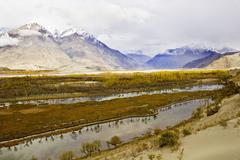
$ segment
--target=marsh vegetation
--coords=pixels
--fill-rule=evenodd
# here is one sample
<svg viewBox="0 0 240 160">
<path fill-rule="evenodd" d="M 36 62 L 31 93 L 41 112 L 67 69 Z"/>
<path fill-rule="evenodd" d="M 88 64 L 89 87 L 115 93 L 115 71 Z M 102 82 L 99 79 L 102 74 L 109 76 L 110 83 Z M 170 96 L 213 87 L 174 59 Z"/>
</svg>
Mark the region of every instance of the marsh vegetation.
<svg viewBox="0 0 240 160">
<path fill-rule="evenodd" d="M 230 74 L 226 71 L 217 70 L 213 71 L 205 71 L 200 70 L 196 71 L 165 71 L 153 73 L 137 73 L 119 74 L 107 73 L 91 75 L 46 76 L 36 77 L 26 77 L 4 78 L 0 78 L 0 101 L 4 102 L 9 101 L 56 98 L 90 96 L 88 97 L 99 95 L 101 96 L 122 93 L 148 91 L 153 91 L 157 89 L 171 89 L 195 86 L 201 84 L 222 84 L 226 87 L 216 90 L 205 90 L 189 92 L 149 94 L 119 98 L 103 101 L 90 101 L 71 104 L 42 104 L 38 105 L 28 104 L 22 104 L 0 109 L 0 131 L 0 141 L 10 140 L 47 132 L 46 139 L 52 141 L 57 138 L 52 135 L 72 131 L 71 138 L 77 139 L 77 131 L 81 135 L 81 129 L 86 125 L 93 124 L 97 126 L 91 128 L 87 127 L 86 131 L 93 130 L 97 133 L 101 132 L 101 128 L 96 124 L 114 120 L 118 120 L 116 126 L 122 123 L 121 118 L 140 116 L 152 116 L 156 115 L 158 110 L 167 105 L 190 100 L 201 99 L 210 99 L 216 102 L 209 107 L 206 112 L 209 116 L 217 113 L 219 109 L 217 103 L 224 97 L 238 92 L 239 88 L 232 83 L 228 81 Z M 90 156 L 100 151 L 102 143 L 97 140 L 87 142 L 81 145 L 81 152 L 86 156 Z M 159 140 L 159 147 L 174 145 L 177 137 L 171 132 L 162 135 L 163 139 Z M 110 146 L 115 147 L 123 143 L 120 136 L 108 137 L 106 141 Z M 200 107 L 192 116 L 198 119 L 204 114 Z M 186 129 L 181 132 L 185 135 L 191 134 L 190 130 Z M 147 125 L 149 118 L 143 118 L 143 123 Z M 72 158 L 73 155 L 67 154 L 62 157 Z M 161 133 L 161 128 L 159 131 L 155 130 L 155 134 Z M 64 140 L 65 136 L 61 134 L 60 138 Z M 38 143 L 41 144 L 43 140 L 41 138 Z M 168 143 L 164 140 L 174 140 Z M 173 138 L 163 138 L 164 136 Z M 163 108 L 163 111 L 167 109 Z"/>
</svg>

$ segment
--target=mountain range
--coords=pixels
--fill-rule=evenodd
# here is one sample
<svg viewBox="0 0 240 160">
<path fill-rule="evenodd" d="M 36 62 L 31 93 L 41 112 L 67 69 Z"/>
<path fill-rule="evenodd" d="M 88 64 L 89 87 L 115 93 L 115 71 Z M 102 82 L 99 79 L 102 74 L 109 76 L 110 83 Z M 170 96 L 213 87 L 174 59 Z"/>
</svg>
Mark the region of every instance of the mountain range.
<svg viewBox="0 0 240 160">
<path fill-rule="evenodd" d="M 162 53 L 160 53 L 153 57 L 153 58 L 146 62 L 146 64 L 149 68 L 158 69 L 166 69 L 187 68 L 202 68 L 208 65 L 202 65 L 198 63 L 199 59 L 202 62 L 208 61 L 208 63 L 215 60 L 219 56 L 224 53 L 227 52 L 232 52 L 236 50 L 229 48 L 224 48 L 217 50 L 212 48 L 200 47 L 196 47 L 184 46 L 182 47 L 173 49 L 169 49 Z M 198 65 L 195 64 L 197 63 Z"/>
<path fill-rule="evenodd" d="M 208 47 L 192 46 L 185 46 L 173 49 L 169 49 L 151 58 L 140 51 L 126 51 L 123 53 L 108 46 L 83 29 L 69 28 L 61 32 L 57 31 L 52 33 L 37 23 L 30 23 L 14 29 L 4 28 L 0 28 L 0 67 L 12 69 L 39 70 L 57 70 L 63 72 L 75 72 L 98 71 L 127 70 L 150 69 L 166 69 L 189 68 L 224 68 L 239 67 L 239 55 L 234 49 L 228 48 L 223 48 L 217 49 Z"/>
<path fill-rule="evenodd" d="M 103 43 L 99 41 L 92 35 L 85 31 L 72 28 L 66 30 L 58 34 L 54 33 L 54 34 L 51 33 L 43 27 L 36 23 L 30 23 L 32 24 L 27 24 L 15 29 L 10 30 L 2 34 L 0 40 L 0 67 L 6 67 L 12 69 L 27 69 L 34 70 L 43 69 L 67 71 L 90 71 L 113 70 L 126 70 L 135 68 L 139 65 L 134 60 L 128 57 L 117 50 L 112 49 Z"/>
</svg>

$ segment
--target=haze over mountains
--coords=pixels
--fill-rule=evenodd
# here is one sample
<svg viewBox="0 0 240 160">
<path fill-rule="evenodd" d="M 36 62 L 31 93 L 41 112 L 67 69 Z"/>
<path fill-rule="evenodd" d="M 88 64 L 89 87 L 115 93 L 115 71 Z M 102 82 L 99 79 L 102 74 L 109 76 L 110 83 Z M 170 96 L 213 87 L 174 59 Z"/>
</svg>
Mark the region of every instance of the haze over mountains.
<svg viewBox="0 0 240 160">
<path fill-rule="evenodd" d="M 42 70 L 58 70 L 64 72 L 108 71 L 117 70 L 127 70 L 150 69 L 166 69 L 189 68 L 223 68 L 240 67 L 239 60 L 239 54 L 233 53 L 230 55 L 224 53 L 236 52 L 236 50 L 229 48 L 223 48 L 219 49 L 191 46 L 186 46 L 168 50 L 158 54 L 152 58 L 138 51 L 129 51 L 124 54 L 117 50 L 109 47 L 101 41 L 97 40 L 94 36 L 82 29 L 70 28 L 61 32 L 57 31 L 53 34 L 40 25 L 36 23 L 30 23 L 15 29 L 0 28 L 0 67 L 5 67 L 11 69 Z"/>
</svg>

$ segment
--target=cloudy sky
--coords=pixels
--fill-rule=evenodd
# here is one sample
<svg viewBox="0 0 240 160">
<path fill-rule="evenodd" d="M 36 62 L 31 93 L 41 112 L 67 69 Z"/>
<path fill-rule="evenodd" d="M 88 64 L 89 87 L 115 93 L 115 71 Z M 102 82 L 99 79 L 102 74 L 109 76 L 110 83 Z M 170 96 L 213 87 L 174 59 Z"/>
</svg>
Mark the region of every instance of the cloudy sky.
<svg viewBox="0 0 240 160">
<path fill-rule="evenodd" d="M 190 44 L 198 44 L 216 47 L 227 46 L 240 49 L 240 0 L 50 0 L 0 0 L 0 27 L 11 27 L 9 28 L 20 26 L 26 23 L 37 22 L 50 30 L 54 30 L 56 28 L 60 30 L 71 26 L 83 28 L 91 33 L 111 47 L 118 49 L 122 51 L 129 50 L 142 50 L 148 54 L 152 55 L 168 48 L 172 48 Z"/>
</svg>

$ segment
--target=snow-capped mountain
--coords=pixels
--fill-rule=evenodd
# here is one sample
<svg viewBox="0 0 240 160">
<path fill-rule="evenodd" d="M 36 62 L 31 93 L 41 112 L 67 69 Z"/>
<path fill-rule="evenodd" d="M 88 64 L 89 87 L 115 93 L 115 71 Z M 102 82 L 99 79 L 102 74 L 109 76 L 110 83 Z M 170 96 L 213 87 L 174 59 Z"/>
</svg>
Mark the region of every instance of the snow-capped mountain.
<svg viewBox="0 0 240 160">
<path fill-rule="evenodd" d="M 157 55 L 148 61 L 146 63 L 147 66 L 151 68 L 166 69 L 172 69 L 181 68 L 186 64 L 195 60 L 203 58 L 217 53 L 218 52 L 209 49 L 203 48 L 193 48 L 186 46 L 182 47 L 173 49 L 168 49 L 166 52 L 157 54 Z"/>
<path fill-rule="evenodd" d="M 142 65 L 146 62 L 151 59 L 151 57 L 144 54 L 141 50 L 136 50 L 138 51 L 126 51 L 124 52 L 125 54 L 126 55 L 134 60 L 140 65 Z"/>
<path fill-rule="evenodd" d="M 83 30 L 71 28 L 62 32 L 56 32 L 53 34 L 42 26 L 36 23 L 30 23 L 17 28 L 2 32 L 0 36 L 0 67 L 6 67 L 12 69 L 28 69 L 33 70 L 44 69 L 57 70 L 69 72 L 76 71 L 76 72 L 87 71 L 110 70 L 116 70 L 133 69 L 138 65 L 135 61 L 118 51 L 110 48 L 103 43 L 97 40 L 94 36 Z"/>
<path fill-rule="evenodd" d="M 112 49 L 100 41 L 98 40 L 92 35 L 85 31 L 81 29 L 80 29 L 71 28 L 64 31 L 57 36 L 55 38 L 58 43 L 61 47 L 74 62 L 80 65 L 85 67 L 86 69 L 101 70 L 114 70 L 133 69 L 137 67 L 137 63 L 132 59 L 126 56 L 117 50 Z"/>
<path fill-rule="evenodd" d="M 6 47 L 15 46 L 18 44 L 19 40 L 16 38 L 14 38 L 10 37 L 8 33 L 7 32 L 4 32 L 0 33 L 0 48 Z"/>
<path fill-rule="evenodd" d="M 0 67 L 6 67 L 12 69 L 28 69 L 32 70 L 45 69 L 55 69 L 71 64 L 71 60 L 52 38 L 50 32 L 49 32 L 41 26 L 35 23 L 31 23 L 9 31 L 3 37 L 8 44 L 6 44 L 0 48 Z M 13 44 L 9 45 L 10 41 Z"/>
</svg>

